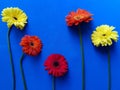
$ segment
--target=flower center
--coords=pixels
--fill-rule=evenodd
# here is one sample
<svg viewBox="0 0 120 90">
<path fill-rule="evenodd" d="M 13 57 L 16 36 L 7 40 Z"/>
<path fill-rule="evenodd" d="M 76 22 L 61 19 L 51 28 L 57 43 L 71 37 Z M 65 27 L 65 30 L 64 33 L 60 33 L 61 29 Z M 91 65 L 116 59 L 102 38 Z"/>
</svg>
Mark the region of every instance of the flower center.
<svg viewBox="0 0 120 90">
<path fill-rule="evenodd" d="M 74 17 L 75 20 L 80 20 L 82 17 L 79 15 L 75 16 Z"/>
<path fill-rule="evenodd" d="M 12 17 L 16 20 L 18 19 L 16 17 Z"/>
<path fill-rule="evenodd" d="M 34 46 L 34 43 L 32 42 L 30 42 L 30 46 Z"/>
<path fill-rule="evenodd" d="M 53 65 L 54 67 L 58 67 L 59 65 L 59 63 L 58 62 L 54 62 Z"/>
<path fill-rule="evenodd" d="M 106 36 L 106 34 L 102 34 L 102 36 Z"/>
</svg>

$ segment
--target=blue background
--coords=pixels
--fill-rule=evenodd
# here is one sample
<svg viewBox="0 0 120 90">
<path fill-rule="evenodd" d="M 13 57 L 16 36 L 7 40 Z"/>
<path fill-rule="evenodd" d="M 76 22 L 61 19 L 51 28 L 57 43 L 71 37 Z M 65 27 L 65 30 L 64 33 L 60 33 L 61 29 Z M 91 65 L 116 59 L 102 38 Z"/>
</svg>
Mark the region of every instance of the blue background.
<svg viewBox="0 0 120 90">
<path fill-rule="evenodd" d="M 21 47 L 20 47 L 19 43 L 22 37 L 26 34 L 32 35 L 36 35 L 40 37 L 43 43 L 43 47 L 42 52 L 39 56 L 35 57 L 26 56 L 24 61 L 24 65 L 23 65 L 27 82 L 28 90 L 52 90 L 52 78 L 44 68 L 43 64 L 46 59 L 50 54 L 55 53 L 59 53 L 65 56 L 68 62 L 69 66 L 69 72 L 63 77 L 57 78 L 56 83 L 56 90 L 81 90 L 81 74 L 82 76 L 81 69 L 81 59 L 80 44 L 79 35 L 77 31 L 67 27 L 65 20 L 65 16 L 71 11 L 75 11 L 79 8 L 85 9 L 92 13 L 94 20 L 88 24 L 82 25 L 81 29 L 83 33 L 83 41 L 85 53 L 85 59 L 86 81 L 86 90 L 107 90 L 108 80 L 108 71 L 107 56 L 107 52 L 103 49 L 98 49 L 93 46 L 91 42 L 90 36 L 91 36 L 93 30 L 95 30 L 96 26 L 103 24 L 107 24 L 115 26 L 119 34 L 120 32 L 120 14 L 119 10 L 120 4 L 120 0 L 65 0 L 0 0 L 0 11 L 7 7 L 18 7 L 25 11 L 28 16 L 28 23 L 25 29 L 22 32 L 14 27 L 11 33 L 11 39 L 12 49 L 14 60 L 15 69 L 17 84 L 17 90 L 23 90 L 23 84 L 20 69 L 19 59 L 22 53 Z M 12 90 L 12 76 L 10 63 L 7 42 L 7 33 L 8 29 L 5 22 L 0 21 L 0 90 Z M 111 59 L 112 81 L 112 90 L 120 90 L 120 59 L 119 61 L 120 55 L 120 40 L 111 47 Z"/>
</svg>

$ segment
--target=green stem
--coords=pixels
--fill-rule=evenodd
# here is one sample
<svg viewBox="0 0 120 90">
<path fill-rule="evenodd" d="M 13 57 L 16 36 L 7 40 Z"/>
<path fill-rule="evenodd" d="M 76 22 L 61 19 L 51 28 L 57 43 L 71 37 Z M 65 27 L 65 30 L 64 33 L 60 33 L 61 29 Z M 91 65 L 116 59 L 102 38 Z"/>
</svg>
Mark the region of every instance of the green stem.
<svg viewBox="0 0 120 90">
<path fill-rule="evenodd" d="M 82 38 L 82 31 L 81 33 L 80 29 L 79 27 L 80 40 L 80 44 L 82 57 L 82 90 L 85 90 L 85 67 L 84 54 L 84 50 Z"/>
<path fill-rule="evenodd" d="M 55 90 L 55 77 L 53 75 L 52 82 L 52 90 Z"/>
<path fill-rule="evenodd" d="M 10 40 L 10 35 L 11 29 L 10 27 L 7 34 L 8 42 L 8 49 L 10 57 L 10 61 L 12 70 L 13 84 L 13 90 L 17 89 L 16 88 L 16 79 L 14 66 L 12 53 Z"/>
<path fill-rule="evenodd" d="M 111 90 L 111 71 L 110 58 L 110 51 L 108 49 L 108 90 Z"/>
<path fill-rule="evenodd" d="M 27 90 L 27 87 L 25 77 L 24 73 L 23 66 L 22 67 L 23 63 L 24 53 L 23 53 L 20 59 L 20 66 L 22 77 L 23 82 L 24 86 L 24 90 Z"/>
</svg>

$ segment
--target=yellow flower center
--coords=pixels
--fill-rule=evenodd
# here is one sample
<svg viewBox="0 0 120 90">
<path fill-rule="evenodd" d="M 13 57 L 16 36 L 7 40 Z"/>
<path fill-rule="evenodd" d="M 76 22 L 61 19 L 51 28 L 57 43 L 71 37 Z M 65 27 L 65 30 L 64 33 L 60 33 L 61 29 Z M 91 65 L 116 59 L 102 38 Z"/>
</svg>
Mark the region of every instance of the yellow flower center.
<svg viewBox="0 0 120 90">
<path fill-rule="evenodd" d="M 18 20 L 15 16 L 14 18 L 13 16 L 14 20 Z"/>
<path fill-rule="evenodd" d="M 83 17 L 79 15 L 75 15 L 77 16 L 74 16 L 75 21 L 76 20 L 79 20 Z"/>
</svg>

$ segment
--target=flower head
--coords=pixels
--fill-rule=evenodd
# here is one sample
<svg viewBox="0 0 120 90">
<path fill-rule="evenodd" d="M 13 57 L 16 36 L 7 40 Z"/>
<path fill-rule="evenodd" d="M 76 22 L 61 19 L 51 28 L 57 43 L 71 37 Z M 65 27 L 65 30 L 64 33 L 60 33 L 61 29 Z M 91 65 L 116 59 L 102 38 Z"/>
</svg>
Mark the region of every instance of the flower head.
<svg viewBox="0 0 120 90">
<path fill-rule="evenodd" d="M 115 27 L 107 25 L 102 25 L 100 26 L 99 26 L 95 29 L 97 30 L 92 32 L 94 33 L 91 35 L 92 42 L 95 46 L 99 47 L 97 46 L 111 46 L 113 41 L 117 42 L 119 36 L 118 35 L 117 31 L 112 31 L 116 28 Z"/>
<path fill-rule="evenodd" d="M 9 27 L 10 29 L 12 25 L 13 25 L 22 30 L 25 26 L 25 25 L 27 22 L 27 15 L 20 9 L 16 7 L 9 7 L 11 8 L 7 8 L 3 9 L 1 16 L 2 14 L 2 20 L 3 22 L 7 22 L 8 29 Z"/>
<path fill-rule="evenodd" d="M 75 12 L 73 11 L 69 13 L 66 17 L 66 21 L 68 26 L 77 25 L 83 22 L 88 22 L 92 20 L 91 16 L 93 15 L 91 14 L 87 11 L 85 10 L 79 9 Z"/>
<path fill-rule="evenodd" d="M 47 59 L 44 64 L 46 68 L 44 69 L 49 71 L 48 72 L 48 73 L 54 75 L 52 76 L 58 77 L 63 76 L 68 70 L 68 66 L 67 62 L 64 57 L 65 56 L 63 56 L 59 54 L 54 54 L 50 55 Z"/>
<path fill-rule="evenodd" d="M 29 55 L 34 56 L 38 55 L 41 51 L 42 47 L 42 42 L 41 41 L 37 36 L 33 36 L 25 35 L 21 40 L 20 45 L 24 48 L 22 48 L 24 53 Z"/>
</svg>

